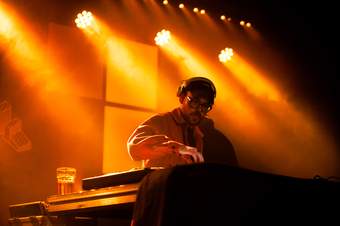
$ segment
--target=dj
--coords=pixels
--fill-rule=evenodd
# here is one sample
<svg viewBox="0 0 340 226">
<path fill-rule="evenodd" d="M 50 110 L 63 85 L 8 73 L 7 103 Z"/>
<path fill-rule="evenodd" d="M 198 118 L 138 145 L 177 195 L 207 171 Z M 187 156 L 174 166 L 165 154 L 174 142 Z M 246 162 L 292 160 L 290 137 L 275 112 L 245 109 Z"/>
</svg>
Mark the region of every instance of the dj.
<svg viewBox="0 0 340 226">
<path fill-rule="evenodd" d="M 237 160 L 232 143 L 220 131 L 215 128 L 212 120 L 207 117 L 207 113 L 212 110 L 216 94 L 216 89 L 212 81 L 203 77 L 192 77 L 182 82 L 178 89 L 177 94 L 180 103 L 179 107 L 169 112 L 155 115 L 148 119 L 136 128 L 130 137 L 127 144 L 129 153 L 132 159 L 138 161 L 143 161 L 145 167 L 170 167 L 175 165 L 197 163 L 207 162 L 216 163 L 223 163 L 235 166 L 237 165 Z"/>
</svg>

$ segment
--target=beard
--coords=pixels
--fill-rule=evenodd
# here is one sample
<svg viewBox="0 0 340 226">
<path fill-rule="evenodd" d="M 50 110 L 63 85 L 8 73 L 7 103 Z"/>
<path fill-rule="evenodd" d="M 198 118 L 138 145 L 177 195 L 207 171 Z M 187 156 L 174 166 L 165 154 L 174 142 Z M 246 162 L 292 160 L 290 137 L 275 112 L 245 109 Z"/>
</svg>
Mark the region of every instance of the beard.
<svg viewBox="0 0 340 226">
<path fill-rule="evenodd" d="M 191 125 L 198 125 L 201 121 L 203 117 L 199 112 L 192 112 L 194 113 L 189 113 L 191 114 L 187 115 L 187 119 L 186 121 Z"/>
</svg>

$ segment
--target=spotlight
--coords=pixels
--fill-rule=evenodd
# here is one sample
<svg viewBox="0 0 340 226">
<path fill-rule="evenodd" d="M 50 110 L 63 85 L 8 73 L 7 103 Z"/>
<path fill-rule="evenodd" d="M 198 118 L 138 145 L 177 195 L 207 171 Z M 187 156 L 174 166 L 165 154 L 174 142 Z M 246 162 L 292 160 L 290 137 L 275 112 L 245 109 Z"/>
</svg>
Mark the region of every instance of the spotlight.
<svg viewBox="0 0 340 226">
<path fill-rule="evenodd" d="M 171 38 L 171 36 L 170 31 L 164 29 L 162 30 L 156 34 L 156 37 L 154 38 L 156 45 L 161 46 L 165 45 L 165 44 L 169 43 L 169 42 Z"/>
<path fill-rule="evenodd" d="M 246 25 L 246 27 L 249 27 L 247 28 L 251 27 L 251 23 L 249 22 L 247 22 Z"/>
<path fill-rule="evenodd" d="M 240 25 L 243 26 L 245 25 L 245 22 L 244 21 L 240 21 Z"/>
<path fill-rule="evenodd" d="M 221 15 L 220 18 L 220 19 L 224 21 L 225 19 L 226 21 L 226 16 L 225 15 Z"/>
<path fill-rule="evenodd" d="M 203 9 L 201 9 L 200 12 L 200 14 L 205 14 L 205 10 Z"/>
<path fill-rule="evenodd" d="M 196 6 L 193 10 L 196 14 L 199 10 Z"/>
<path fill-rule="evenodd" d="M 182 2 L 180 5 L 179 3 L 179 8 L 182 8 L 180 9 L 184 8 L 184 4 Z"/>
<path fill-rule="evenodd" d="M 92 13 L 84 10 L 84 11 L 81 12 L 83 13 L 78 13 L 77 18 L 75 20 L 76 26 L 83 29 L 92 25 L 93 19 Z"/>
<path fill-rule="evenodd" d="M 169 3 L 167 2 L 169 1 L 165 0 L 163 2 L 164 5 L 167 5 Z"/>
<path fill-rule="evenodd" d="M 233 49 L 231 48 L 226 48 L 222 50 L 221 51 L 218 57 L 219 57 L 219 61 L 223 63 L 227 63 L 226 62 L 231 60 L 231 58 L 233 55 Z"/>
</svg>

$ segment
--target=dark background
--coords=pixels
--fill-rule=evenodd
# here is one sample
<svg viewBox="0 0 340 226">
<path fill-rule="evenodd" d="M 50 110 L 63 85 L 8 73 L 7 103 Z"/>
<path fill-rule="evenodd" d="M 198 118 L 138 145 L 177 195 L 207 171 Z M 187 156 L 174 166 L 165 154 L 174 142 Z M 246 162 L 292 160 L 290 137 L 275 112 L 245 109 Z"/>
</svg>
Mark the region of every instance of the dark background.
<svg viewBox="0 0 340 226">
<path fill-rule="evenodd" d="M 231 1 L 202 1 L 208 7 L 212 7 L 216 13 L 228 12 L 233 18 L 246 19 L 252 22 L 256 30 L 258 30 L 271 48 L 278 52 L 293 70 L 293 73 L 287 74 L 285 80 L 290 88 L 290 98 L 298 103 L 303 103 L 311 108 L 325 124 L 329 125 L 336 140 L 339 141 L 340 130 L 338 121 L 339 109 L 339 100 L 338 57 L 338 45 L 339 36 L 336 31 L 338 21 L 336 17 L 337 13 L 334 1 L 292 1 L 271 1 L 267 0 L 253 1 L 245 0 L 235 1 Z"/>
</svg>

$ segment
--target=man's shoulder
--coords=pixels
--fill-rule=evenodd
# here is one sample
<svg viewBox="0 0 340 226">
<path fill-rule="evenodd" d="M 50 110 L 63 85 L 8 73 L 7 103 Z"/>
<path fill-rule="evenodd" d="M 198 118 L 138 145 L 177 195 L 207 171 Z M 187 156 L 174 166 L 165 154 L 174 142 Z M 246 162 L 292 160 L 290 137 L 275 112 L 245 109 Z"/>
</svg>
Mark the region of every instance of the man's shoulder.
<svg viewBox="0 0 340 226">
<path fill-rule="evenodd" d="M 146 123 L 157 122 L 161 122 L 167 120 L 169 120 L 171 117 L 171 112 L 163 112 L 161 113 L 157 113 L 149 117 L 145 122 Z"/>
<path fill-rule="evenodd" d="M 200 126 L 201 127 L 204 129 L 215 129 L 214 127 L 214 123 L 213 119 L 212 119 L 208 117 L 203 117 L 205 118 L 201 121 Z"/>
</svg>

